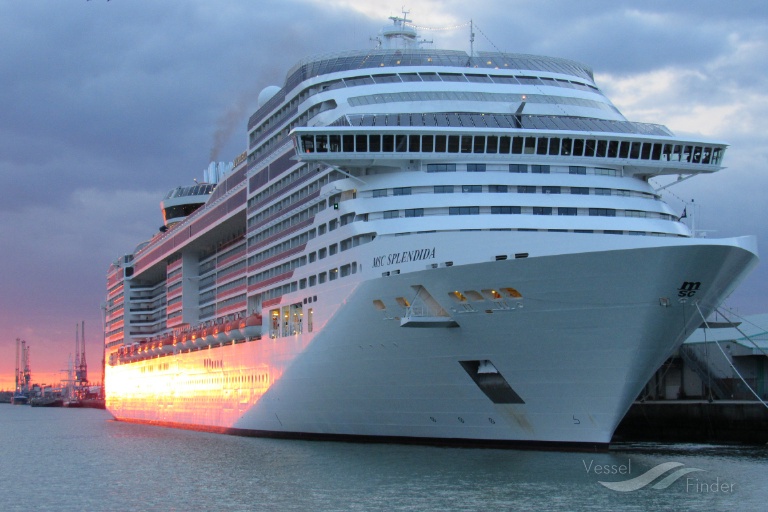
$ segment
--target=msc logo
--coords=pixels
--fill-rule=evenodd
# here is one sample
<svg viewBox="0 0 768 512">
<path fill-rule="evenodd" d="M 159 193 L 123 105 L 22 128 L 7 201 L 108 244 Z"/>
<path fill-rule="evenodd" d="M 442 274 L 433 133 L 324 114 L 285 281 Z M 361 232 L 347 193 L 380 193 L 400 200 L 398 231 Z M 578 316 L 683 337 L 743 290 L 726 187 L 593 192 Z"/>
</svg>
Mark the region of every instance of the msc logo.
<svg viewBox="0 0 768 512">
<path fill-rule="evenodd" d="M 701 284 L 700 282 L 687 282 L 686 280 L 678 290 L 678 297 L 685 298 L 689 298 L 694 296 L 699 289 Z"/>
</svg>

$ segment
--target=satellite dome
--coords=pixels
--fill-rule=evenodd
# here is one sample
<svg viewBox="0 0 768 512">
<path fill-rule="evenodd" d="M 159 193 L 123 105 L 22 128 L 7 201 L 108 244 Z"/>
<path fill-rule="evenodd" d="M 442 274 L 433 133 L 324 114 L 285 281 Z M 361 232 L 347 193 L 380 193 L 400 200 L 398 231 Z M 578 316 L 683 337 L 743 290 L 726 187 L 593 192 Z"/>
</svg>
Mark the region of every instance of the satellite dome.
<svg viewBox="0 0 768 512">
<path fill-rule="evenodd" d="M 258 109 L 262 106 L 273 97 L 276 93 L 280 91 L 280 87 L 276 86 L 267 86 L 259 93 L 258 100 Z"/>
</svg>

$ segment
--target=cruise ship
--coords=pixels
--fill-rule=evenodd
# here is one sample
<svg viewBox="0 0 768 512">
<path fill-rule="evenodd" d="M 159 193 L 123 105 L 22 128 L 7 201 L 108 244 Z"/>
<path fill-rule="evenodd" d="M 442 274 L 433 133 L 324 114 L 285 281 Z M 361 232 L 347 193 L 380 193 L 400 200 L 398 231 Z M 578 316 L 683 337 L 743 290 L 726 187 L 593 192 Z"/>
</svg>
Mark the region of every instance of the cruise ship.
<svg viewBox="0 0 768 512">
<path fill-rule="evenodd" d="M 726 143 L 677 135 L 661 125 L 628 121 L 600 90 L 589 67 L 570 60 L 522 54 L 428 49 L 406 16 L 397 16 L 382 30 L 377 48 L 316 56 L 291 67 L 282 86 L 265 87 L 247 124 L 247 149 L 229 165 L 211 164 L 203 183 L 171 190 L 160 203 L 165 225 L 152 238 L 116 260 L 108 269 L 105 320 L 107 408 L 117 420 L 233 434 L 294 438 L 476 446 L 606 448 L 617 425 L 655 370 L 735 288 L 757 262 L 755 237 L 697 238 L 649 180 L 656 177 L 685 178 L 722 170 Z"/>
</svg>

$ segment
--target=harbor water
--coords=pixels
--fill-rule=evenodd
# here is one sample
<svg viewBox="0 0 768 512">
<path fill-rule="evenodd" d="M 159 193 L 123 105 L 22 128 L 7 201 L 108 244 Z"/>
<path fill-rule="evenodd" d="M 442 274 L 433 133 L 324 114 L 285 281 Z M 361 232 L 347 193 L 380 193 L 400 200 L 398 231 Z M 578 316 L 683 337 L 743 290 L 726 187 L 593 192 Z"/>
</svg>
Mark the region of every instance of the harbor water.
<svg viewBox="0 0 768 512">
<path fill-rule="evenodd" d="M 764 481 L 768 466 L 768 447 L 720 446 L 693 444 L 623 444 L 601 453 L 444 448 L 417 446 L 279 440 L 238 437 L 117 422 L 106 411 L 94 409 L 36 408 L 0 404 L 0 502 L 4 511 L 246 511 L 273 510 L 320 511 L 573 510 L 761 510 L 768 501 L 768 488 Z"/>
</svg>

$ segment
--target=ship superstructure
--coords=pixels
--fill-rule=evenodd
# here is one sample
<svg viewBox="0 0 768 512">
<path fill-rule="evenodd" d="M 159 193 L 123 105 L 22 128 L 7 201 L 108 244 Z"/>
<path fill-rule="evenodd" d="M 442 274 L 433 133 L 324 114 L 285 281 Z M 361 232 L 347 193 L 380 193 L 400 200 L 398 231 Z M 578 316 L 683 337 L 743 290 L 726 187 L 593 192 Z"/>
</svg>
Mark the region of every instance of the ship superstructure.
<svg viewBox="0 0 768 512">
<path fill-rule="evenodd" d="M 117 419 L 255 435 L 503 445 L 509 443 L 605 445 L 627 408 L 657 367 L 735 287 L 757 260 L 754 238 L 697 239 L 647 180 L 660 175 L 693 175 L 721 170 L 726 143 L 677 137 L 664 126 L 628 121 L 597 87 L 590 67 L 568 60 L 528 55 L 424 49 L 407 19 L 394 16 L 377 49 L 320 56 L 298 63 L 288 73 L 283 87 L 266 87 L 248 124 L 247 150 L 213 183 L 169 192 L 163 206 L 168 228 L 110 266 L 107 282 L 106 373 L 107 406 Z"/>
</svg>

